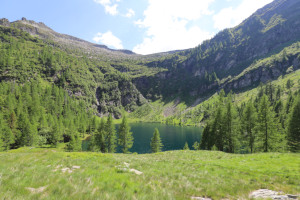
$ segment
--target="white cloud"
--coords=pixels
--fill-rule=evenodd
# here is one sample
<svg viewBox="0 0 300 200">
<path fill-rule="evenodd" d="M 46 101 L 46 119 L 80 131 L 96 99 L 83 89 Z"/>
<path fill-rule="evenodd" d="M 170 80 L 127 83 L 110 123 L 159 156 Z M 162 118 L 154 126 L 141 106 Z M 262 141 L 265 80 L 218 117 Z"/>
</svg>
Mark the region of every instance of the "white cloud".
<svg viewBox="0 0 300 200">
<path fill-rule="evenodd" d="M 128 11 L 126 15 L 125 16 L 129 18 L 133 17 L 135 15 L 135 11 L 132 9 L 128 9 Z"/>
<path fill-rule="evenodd" d="M 111 31 L 107 31 L 106 33 L 97 33 L 95 37 L 92 39 L 97 43 L 101 43 L 114 48 L 119 49 L 123 49 L 122 41 L 117 37 L 113 35 Z"/>
<path fill-rule="evenodd" d="M 111 15 L 117 15 L 118 13 L 118 9 L 117 11 L 118 4 L 114 2 L 120 2 L 120 0 L 94 0 L 94 2 L 95 2 L 102 5 L 105 9 L 105 12 Z"/>
<path fill-rule="evenodd" d="M 105 11 L 110 14 L 113 15 L 114 15 L 118 14 L 118 10 L 117 9 L 118 5 L 116 4 L 115 4 L 111 6 L 107 5 L 105 7 Z"/>
<path fill-rule="evenodd" d="M 245 19 L 255 12 L 256 10 L 273 1 L 274 0 L 243 0 L 241 4 L 235 8 L 230 7 L 222 9 L 220 12 L 213 16 L 214 23 L 214 27 L 220 30 L 238 25 L 240 23 Z"/>
<path fill-rule="evenodd" d="M 202 30 L 199 26 L 193 25 L 195 26 L 188 27 L 189 22 L 194 22 L 199 19 L 204 15 L 211 15 L 213 12 L 209 10 L 209 6 L 215 0 L 163 0 L 165 1 L 157 0 L 148 0 L 149 4 L 147 8 L 144 12 L 144 19 L 136 21 L 136 24 L 141 28 L 146 28 L 146 36 L 141 44 L 136 45 L 133 49 L 133 51 L 141 54 L 147 54 L 178 49 L 191 48 L 201 43 L 202 41 L 211 37 L 210 33 Z"/>
</svg>

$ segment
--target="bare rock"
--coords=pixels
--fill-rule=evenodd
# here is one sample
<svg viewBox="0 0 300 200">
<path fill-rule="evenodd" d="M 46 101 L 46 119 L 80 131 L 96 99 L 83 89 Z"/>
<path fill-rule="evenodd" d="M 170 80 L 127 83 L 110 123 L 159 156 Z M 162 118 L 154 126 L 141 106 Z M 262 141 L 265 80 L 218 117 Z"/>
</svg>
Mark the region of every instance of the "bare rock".
<svg viewBox="0 0 300 200">
<path fill-rule="evenodd" d="M 135 169 L 130 169 L 130 172 L 132 172 L 138 175 L 140 175 L 144 173 Z"/>
<path fill-rule="evenodd" d="M 268 199 L 285 200 L 289 200 L 296 199 L 299 197 L 296 195 L 288 195 L 284 194 L 281 192 L 274 191 L 266 189 L 258 189 L 260 190 L 253 191 L 249 196 L 249 198 L 256 199 Z"/>
<path fill-rule="evenodd" d="M 191 199 L 194 200 L 213 200 L 211 198 L 199 197 L 193 197 L 192 195 Z"/>
</svg>

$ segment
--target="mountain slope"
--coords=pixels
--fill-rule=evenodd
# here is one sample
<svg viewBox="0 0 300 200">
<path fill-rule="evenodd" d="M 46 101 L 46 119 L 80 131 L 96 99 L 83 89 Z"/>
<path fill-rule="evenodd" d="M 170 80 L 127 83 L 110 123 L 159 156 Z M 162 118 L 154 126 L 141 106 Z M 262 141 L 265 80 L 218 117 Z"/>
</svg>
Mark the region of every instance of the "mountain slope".
<svg viewBox="0 0 300 200">
<path fill-rule="evenodd" d="M 227 84 L 233 77 L 238 75 L 261 58 L 266 58 L 281 51 L 284 47 L 288 46 L 292 43 L 300 40 L 300 2 L 296 0 L 275 0 L 275 1 L 259 10 L 239 25 L 233 28 L 222 31 L 210 40 L 204 42 L 196 48 L 180 52 L 168 59 L 154 64 L 163 67 L 167 67 L 169 71 L 160 73 L 151 79 L 145 80 L 139 77 L 136 81 L 138 87 L 145 96 L 162 96 L 166 98 L 172 95 L 175 97 L 179 95 L 182 99 L 185 97 L 199 97 L 220 89 L 220 85 L 228 90 L 235 89 L 241 89 L 251 86 L 251 81 L 246 85 L 241 85 L 238 87 L 232 87 L 232 84 Z M 271 80 L 272 76 L 269 74 L 264 75 L 260 74 L 262 78 L 257 81 L 264 81 Z M 294 68 L 298 68 L 299 64 L 292 57 L 289 63 L 295 63 Z M 155 92 L 151 88 L 158 88 Z"/>
<path fill-rule="evenodd" d="M 143 104 L 148 104 L 146 100 L 160 100 L 164 104 L 176 100 L 176 106 L 183 102 L 190 106 L 196 105 L 221 89 L 239 91 L 255 87 L 260 83 L 275 79 L 300 67 L 299 51 L 300 29 L 300 2 L 296 0 L 276 0 L 260 9 L 238 26 L 220 32 L 213 38 L 192 49 L 162 53 L 145 56 L 138 55 L 126 50 L 111 50 L 104 46 L 93 44 L 77 38 L 55 32 L 44 24 L 25 19 L 14 22 L 10 22 L 5 19 L 0 20 L 1 44 L 1 74 L 0 81 L 17 81 L 21 83 L 31 79 L 36 79 L 56 84 L 65 88 L 70 94 L 86 100 L 90 106 L 101 115 L 113 113 L 115 117 L 120 117 L 123 110 L 131 112 Z M 166 116 L 172 115 L 173 111 L 167 112 Z"/>
</svg>

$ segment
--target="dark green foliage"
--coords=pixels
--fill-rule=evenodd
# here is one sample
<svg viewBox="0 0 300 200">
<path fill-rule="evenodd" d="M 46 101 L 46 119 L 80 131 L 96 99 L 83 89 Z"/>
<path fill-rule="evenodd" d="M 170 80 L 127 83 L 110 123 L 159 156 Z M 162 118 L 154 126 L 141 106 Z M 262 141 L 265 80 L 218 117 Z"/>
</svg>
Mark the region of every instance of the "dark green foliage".
<svg viewBox="0 0 300 200">
<path fill-rule="evenodd" d="M 208 122 L 204 129 L 202 134 L 202 138 L 199 146 L 199 151 L 200 149 L 203 150 L 210 150 L 212 147 L 214 143 L 214 139 L 213 135 L 210 130 L 211 130 L 211 126 L 210 122 Z"/>
<path fill-rule="evenodd" d="M 132 147 L 133 143 L 132 131 L 131 133 L 130 130 L 130 126 L 128 124 L 127 118 L 125 114 L 120 125 L 118 132 L 118 144 L 121 146 L 123 153 L 128 153 L 128 150 Z"/>
<path fill-rule="evenodd" d="M 105 125 L 106 139 L 105 138 L 107 150 L 110 153 L 114 153 L 116 151 L 116 147 L 117 141 L 115 127 L 113 123 L 112 114 L 110 114 Z"/>
<path fill-rule="evenodd" d="M 238 123 L 236 121 L 237 117 L 236 116 L 236 111 L 234 110 L 234 106 L 232 105 L 231 98 L 228 98 L 227 102 L 225 106 L 225 114 L 223 119 L 224 121 L 224 131 L 226 135 L 225 136 L 225 151 L 230 153 L 234 153 L 235 149 L 237 145 L 237 139 L 236 141 L 237 136 L 237 132 L 238 126 L 237 128 Z"/>
<path fill-rule="evenodd" d="M 73 134 L 71 134 L 69 144 L 68 142 L 67 149 L 69 151 L 77 151 L 77 152 L 82 150 L 82 142 L 81 142 L 79 134 L 77 132 Z"/>
<path fill-rule="evenodd" d="M 156 153 L 161 151 L 163 146 L 160 136 L 159 132 L 157 128 L 155 128 L 155 130 L 153 134 L 153 138 L 152 136 L 150 144 L 151 150 L 152 153 Z"/>
<path fill-rule="evenodd" d="M 258 118 L 257 126 L 258 132 L 259 145 L 258 148 L 261 148 L 264 152 L 268 152 L 272 150 L 274 148 L 275 138 L 278 131 L 279 131 L 276 122 L 275 113 L 271 110 L 270 103 L 267 96 L 265 95 L 264 94 L 260 101 L 259 107 Z"/>
<path fill-rule="evenodd" d="M 255 128 L 257 120 L 256 110 L 255 109 L 252 102 L 248 102 L 245 109 L 244 108 L 244 113 L 243 113 L 241 125 L 242 125 L 242 138 L 245 139 L 246 143 L 246 144 L 249 148 L 251 153 L 255 152 L 254 151 L 254 145 L 256 137 L 256 133 Z"/>
<path fill-rule="evenodd" d="M 232 153 L 236 152 L 245 153 L 250 152 L 250 153 L 262 151 L 266 152 L 273 151 L 286 151 L 286 137 L 284 123 L 281 121 L 284 121 L 290 109 L 283 110 L 282 100 L 280 96 L 275 95 L 281 87 L 276 88 L 269 84 L 265 86 L 262 85 L 254 102 L 252 99 L 238 107 L 234 100 L 233 96 L 230 92 L 227 96 L 221 91 L 215 106 L 212 108 L 212 112 L 203 131 L 199 149 L 210 150 L 215 146 L 216 149 Z M 290 91 L 289 99 L 287 101 L 287 106 L 290 107 L 294 104 L 293 95 Z M 269 102 L 273 99 L 273 103 Z"/>
<path fill-rule="evenodd" d="M 293 152 L 300 152 L 300 96 L 298 95 L 296 102 L 292 110 L 290 118 L 288 125 L 288 135 L 287 133 L 288 146 L 289 150 Z"/>
<path fill-rule="evenodd" d="M 45 86 L 47 85 L 41 86 L 41 82 L 35 81 L 31 81 L 21 85 L 15 83 L 5 82 L 0 83 L 0 109 L 1 113 L 0 118 L 0 131 L 4 149 L 17 148 L 23 146 L 35 146 L 48 145 L 55 146 L 60 142 L 64 141 L 66 142 L 74 136 L 75 132 L 79 132 L 84 133 L 80 127 L 82 125 L 87 126 L 85 121 L 80 121 L 82 115 L 87 121 L 91 114 L 87 114 L 87 109 L 84 102 L 75 99 L 67 94 L 63 89 L 53 85 Z"/>
</svg>

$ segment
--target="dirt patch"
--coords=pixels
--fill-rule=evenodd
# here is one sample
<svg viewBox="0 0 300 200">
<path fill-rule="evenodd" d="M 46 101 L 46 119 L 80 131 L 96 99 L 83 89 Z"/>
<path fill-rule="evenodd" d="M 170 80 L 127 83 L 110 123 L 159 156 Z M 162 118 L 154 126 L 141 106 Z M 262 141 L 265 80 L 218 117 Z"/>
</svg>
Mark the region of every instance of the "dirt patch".
<svg viewBox="0 0 300 200">
<path fill-rule="evenodd" d="M 52 171 L 54 172 L 60 170 L 64 173 L 66 172 L 71 173 L 75 170 L 78 169 L 80 169 L 80 166 L 73 166 L 70 168 L 68 167 L 62 168 L 61 169 L 62 165 L 60 165 L 56 166 L 56 168 Z"/>
</svg>

